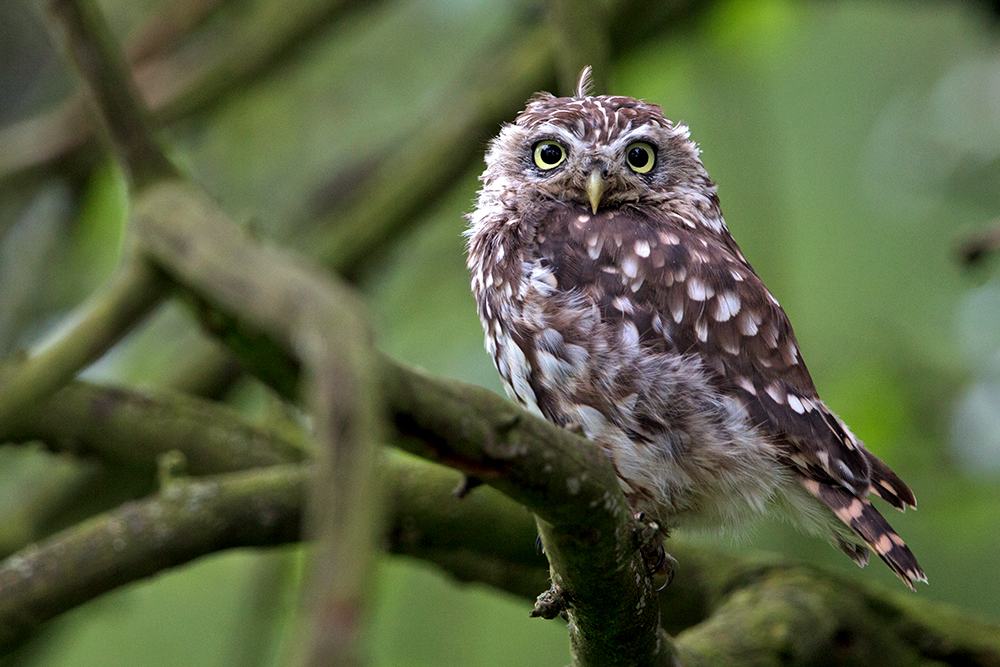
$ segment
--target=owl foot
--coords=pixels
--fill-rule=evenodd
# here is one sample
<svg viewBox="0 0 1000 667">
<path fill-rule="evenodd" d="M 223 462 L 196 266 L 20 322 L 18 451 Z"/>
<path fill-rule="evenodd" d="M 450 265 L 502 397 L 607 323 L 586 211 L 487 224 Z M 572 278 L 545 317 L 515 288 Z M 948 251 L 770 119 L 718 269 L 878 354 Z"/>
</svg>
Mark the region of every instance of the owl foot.
<svg viewBox="0 0 1000 667">
<path fill-rule="evenodd" d="M 644 512 L 639 512 L 634 516 L 639 525 L 636 529 L 636 536 L 639 542 L 639 549 L 647 567 L 647 571 L 657 592 L 661 591 L 669 585 L 673 579 L 677 561 L 665 551 L 662 540 L 661 529 L 656 522 L 646 518 Z"/>
<path fill-rule="evenodd" d="M 550 620 L 560 616 L 565 616 L 565 612 L 567 603 L 567 593 L 559 584 L 552 583 L 549 589 L 538 596 L 533 609 L 530 613 L 530 617 L 534 618 L 539 617 Z"/>
</svg>

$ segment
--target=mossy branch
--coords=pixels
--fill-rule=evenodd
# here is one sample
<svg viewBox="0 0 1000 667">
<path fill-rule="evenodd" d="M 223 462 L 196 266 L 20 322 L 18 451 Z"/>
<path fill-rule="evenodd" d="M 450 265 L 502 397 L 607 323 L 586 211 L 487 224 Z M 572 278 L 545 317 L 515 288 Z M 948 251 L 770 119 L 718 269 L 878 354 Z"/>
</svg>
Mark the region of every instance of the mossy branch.
<svg viewBox="0 0 1000 667">
<path fill-rule="evenodd" d="M 286 465 L 208 478 L 179 478 L 167 484 L 153 498 L 126 504 L 111 512 L 90 519 L 7 558 L 0 565 L 0 651 L 9 651 L 25 640 L 39 624 L 105 592 L 218 550 L 236 547 L 283 544 L 300 540 L 299 529 L 305 491 L 306 468 L 294 465 Z"/>
<path fill-rule="evenodd" d="M 676 641 L 683 665 L 886 665 L 944 664 L 992 667 L 1000 666 L 1000 629 L 965 617 L 957 610 L 769 556 L 741 557 L 672 540 L 672 551 L 683 565 L 677 579 L 660 597 L 665 624 L 680 632 Z M 225 548 L 278 546 L 297 541 L 310 471 L 295 464 L 209 477 L 172 479 L 158 494 L 88 520 L 0 562 L 0 654 L 13 650 L 45 621 L 117 587 Z M 403 457 L 389 456 L 383 459 L 387 511 L 383 544 L 388 552 L 432 562 L 462 581 L 484 582 L 530 601 L 548 578 L 545 559 L 533 550 L 534 520 L 520 505 L 485 487 L 460 500 L 451 493 L 460 476 L 455 471 Z"/>
<path fill-rule="evenodd" d="M 27 420 L 37 419 L 34 410 L 87 366 L 99 358 L 112 347 L 161 302 L 166 295 L 166 283 L 158 273 L 143 261 L 132 259 L 115 273 L 107 284 L 77 309 L 78 316 L 70 318 L 68 326 L 56 339 L 23 357 L 0 363 L 0 441 L 10 439 Z"/>
<path fill-rule="evenodd" d="M 56 393 L 36 410 L 37 417 L 27 421 L 7 436 L 10 442 L 42 441 L 51 451 L 68 453 L 87 458 L 93 457 L 115 465 L 129 465 L 153 470 L 160 456 L 173 451 L 180 452 L 185 458 L 187 474 L 206 475 L 302 461 L 307 458 L 308 438 L 294 429 L 265 424 L 257 426 L 248 424 L 240 413 L 224 405 L 176 393 L 162 391 L 151 393 L 74 381 Z"/>
</svg>

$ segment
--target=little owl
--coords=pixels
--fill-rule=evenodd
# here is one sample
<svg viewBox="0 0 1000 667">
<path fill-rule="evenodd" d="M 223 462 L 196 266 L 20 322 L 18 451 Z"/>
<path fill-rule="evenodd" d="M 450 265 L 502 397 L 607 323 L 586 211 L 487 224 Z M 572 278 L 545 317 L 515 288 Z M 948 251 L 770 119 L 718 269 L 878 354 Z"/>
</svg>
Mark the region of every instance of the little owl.
<svg viewBox="0 0 1000 667">
<path fill-rule="evenodd" d="M 914 494 L 819 398 L 784 311 L 744 257 L 724 222 L 716 191 L 685 125 L 665 119 L 659 106 L 628 97 L 587 95 L 589 68 L 584 71 L 574 98 L 541 93 L 491 142 L 476 210 L 470 216 L 468 264 L 488 347 L 512 400 L 555 423 L 581 432 L 610 456 L 631 505 L 667 528 L 688 524 L 738 527 L 753 515 L 777 507 L 802 529 L 831 539 L 861 567 L 867 563 L 870 547 L 910 587 L 926 578 L 912 553 L 867 498 L 871 492 L 901 510 L 915 506 Z"/>
</svg>

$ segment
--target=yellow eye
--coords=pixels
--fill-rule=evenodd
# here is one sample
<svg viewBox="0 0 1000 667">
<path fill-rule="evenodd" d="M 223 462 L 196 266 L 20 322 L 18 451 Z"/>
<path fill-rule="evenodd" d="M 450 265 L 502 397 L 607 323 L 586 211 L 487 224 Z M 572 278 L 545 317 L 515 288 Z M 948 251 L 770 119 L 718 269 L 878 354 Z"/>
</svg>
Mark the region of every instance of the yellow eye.
<svg viewBox="0 0 1000 667">
<path fill-rule="evenodd" d="M 566 159 L 566 151 L 557 141 L 547 140 L 535 144 L 533 153 L 535 165 L 539 168 L 545 170 L 550 170 L 560 165 Z"/>
<path fill-rule="evenodd" d="M 635 172 L 641 174 L 645 174 L 652 170 L 655 165 L 656 151 L 654 147 L 648 143 L 644 142 L 636 142 L 629 145 L 626 150 L 626 161 L 629 167 Z"/>
</svg>

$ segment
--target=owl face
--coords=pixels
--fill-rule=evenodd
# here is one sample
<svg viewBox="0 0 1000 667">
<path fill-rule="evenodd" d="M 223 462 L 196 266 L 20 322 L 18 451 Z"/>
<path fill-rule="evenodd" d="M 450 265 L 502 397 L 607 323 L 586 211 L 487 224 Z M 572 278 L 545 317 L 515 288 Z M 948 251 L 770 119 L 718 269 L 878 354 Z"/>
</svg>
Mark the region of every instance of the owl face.
<svg viewBox="0 0 1000 667">
<path fill-rule="evenodd" d="M 665 119 L 659 106 L 631 98 L 614 96 L 558 98 L 545 94 L 533 99 L 512 125 L 506 126 L 491 145 L 483 179 L 487 189 L 518 190 L 519 194 L 579 203 L 597 212 L 599 208 L 620 206 L 624 204 L 660 204 L 669 199 L 684 197 L 692 187 L 709 189 L 713 187 L 698 157 L 698 149 L 690 139 L 687 127 Z"/>
</svg>

